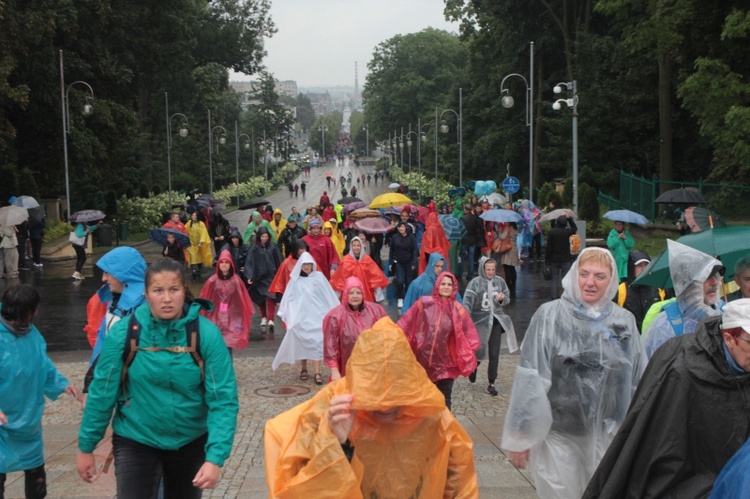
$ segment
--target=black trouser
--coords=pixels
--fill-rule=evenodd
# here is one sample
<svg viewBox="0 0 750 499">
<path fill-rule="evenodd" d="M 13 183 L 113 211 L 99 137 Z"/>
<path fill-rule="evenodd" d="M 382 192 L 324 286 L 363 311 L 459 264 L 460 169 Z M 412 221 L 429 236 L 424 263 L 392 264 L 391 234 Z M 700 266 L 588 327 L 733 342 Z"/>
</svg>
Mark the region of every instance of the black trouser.
<svg viewBox="0 0 750 499">
<path fill-rule="evenodd" d="M 46 475 L 44 465 L 27 470 L 24 470 L 25 480 L 25 497 L 28 499 L 41 499 L 47 496 L 46 483 Z M 6 474 L 0 472 L 0 499 L 4 499 L 4 491 L 6 479 Z"/>
<path fill-rule="evenodd" d="M 193 486 L 192 481 L 205 461 L 204 447 L 207 440 L 207 433 L 175 451 L 163 450 L 148 446 L 127 438 L 114 434 L 112 438 L 115 462 L 115 472 L 117 484 L 117 498 L 157 498 L 160 482 L 163 476 L 164 499 L 201 498 L 202 490 Z"/>
<path fill-rule="evenodd" d="M 500 348 L 501 346 L 501 334 L 505 331 L 497 320 L 493 318 L 493 323 L 488 342 L 488 357 L 489 361 L 488 366 L 488 380 L 489 384 L 493 384 L 497 378 Z"/>
<path fill-rule="evenodd" d="M 86 252 L 84 247 L 76 244 L 72 244 L 76 254 L 76 258 L 77 258 L 76 262 L 75 271 L 80 273 L 86 261 Z"/>
<path fill-rule="evenodd" d="M 450 411 L 451 407 L 451 398 L 453 385 L 455 380 L 453 379 L 442 379 L 435 382 L 435 384 L 444 396 L 446 402 L 446 406 Z"/>
<path fill-rule="evenodd" d="M 542 257 L 541 237 L 541 233 L 535 233 L 532 238 L 531 247 L 529 251 L 529 258 L 533 257 L 534 250 L 536 247 L 536 256 L 539 261 Z"/>
<path fill-rule="evenodd" d="M 505 273 L 505 280 L 510 292 L 515 292 L 516 288 L 517 276 L 517 272 L 515 266 L 509 265 L 502 265 Z M 512 248 L 511 251 L 515 251 Z"/>
<path fill-rule="evenodd" d="M 41 263 L 41 251 L 42 247 L 43 239 L 39 238 L 30 238 L 31 247 L 32 251 L 32 256 L 33 262 L 37 264 Z"/>
<path fill-rule="evenodd" d="M 27 245 L 29 238 L 25 237 L 17 237 L 18 244 L 17 248 L 19 255 L 18 264 L 19 268 L 27 267 L 26 257 Z"/>
</svg>

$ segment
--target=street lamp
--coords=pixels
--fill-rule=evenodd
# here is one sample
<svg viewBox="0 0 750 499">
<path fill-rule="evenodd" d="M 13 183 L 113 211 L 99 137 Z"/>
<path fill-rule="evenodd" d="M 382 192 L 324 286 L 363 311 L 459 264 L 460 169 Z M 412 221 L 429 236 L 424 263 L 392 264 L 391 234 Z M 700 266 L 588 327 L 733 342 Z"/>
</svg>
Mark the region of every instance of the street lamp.
<svg viewBox="0 0 750 499">
<path fill-rule="evenodd" d="M 362 130 L 366 132 L 366 152 L 365 157 L 368 158 L 369 158 L 369 128 L 368 126 L 364 126 Z"/>
<path fill-rule="evenodd" d="M 564 89 L 571 92 L 572 97 L 567 99 L 559 99 L 554 102 L 552 106 L 553 110 L 561 110 L 561 103 L 572 109 L 572 138 L 573 188 L 573 195 L 574 211 L 578 214 L 578 140 L 577 121 L 578 115 L 577 108 L 579 100 L 577 93 L 577 82 L 574 80 L 570 82 L 559 82 L 553 89 L 554 94 L 560 94 Z"/>
<path fill-rule="evenodd" d="M 92 87 L 84 81 L 76 81 L 65 87 L 64 72 L 63 53 L 61 49 L 59 52 L 61 95 L 63 134 L 64 152 L 64 166 L 65 180 L 67 217 L 71 215 L 70 201 L 69 172 L 67 136 L 70 132 L 69 95 L 70 89 L 75 85 L 79 84 L 85 86 L 89 90 L 90 96 L 86 96 L 86 102 L 81 110 L 84 116 L 90 115 L 93 111 L 93 107 L 90 102 L 94 99 L 94 93 Z"/>
<path fill-rule="evenodd" d="M 321 132 L 322 148 L 321 157 L 321 161 L 324 162 L 325 152 L 325 132 L 329 131 L 328 130 L 328 127 L 324 125 L 320 125 L 318 130 Z"/>
<path fill-rule="evenodd" d="M 238 123 L 235 119 L 235 153 L 236 173 L 237 195 L 237 202 L 239 207 L 240 201 L 240 193 L 239 170 L 239 145 L 240 141 L 244 136 L 246 139 L 244 146 L 245 151 L 250 149 L 250 142 L 251 138 L 246 134 L 238 134 Z"/>
<path fill-rule="evenodd" d="M 430 123 L 421 124 L 421 118 L 418 118 L 418 134 L 419 136 L 417 142 L 418 167 L 418 171 L 421 176 L 421 144 L 427 140 L 427 136 L 423 129 L 430 126 Z"/>
<path fill-rule="evenodd" d="M 409 129 L 406 135 L 406 143 L 408 147 L 408 159 L 409 171 L 411 174 L 412 162 L 412 144 L 413 146 L 412 136 L 414 136 L 418 144 L 419 149 L 419 144 L 420 138 L 419 134 L 415 131 L 411 131 L 411 124 L 409 124 Z M 418 163 L 420 160 L 418 157 Z"/>
<path fill-rule="evenodd" d="M 209 188 L 210 192 L 213 192 L 213 170 L 212 166 L 213 144 L 213 135 L 216 129 L 220 129 L 223 131 L 223 135 L 219 139 L 219 144 L 223 145 L 226 144 L 226 137 L 227 133 L 226 129 L 222 126 L 218 125 L 211 127 L 211 112 L 212 111 L 208 110 L 208 131 L 209 135 L 208 139 L 209 147 Z M 217 145 L 217 153 L 218 151 L 218 143 Z"/>
<path fill-rule="evenodd" d="M 267 159 L 267 146 L 265 128 L 263 131 L 263 140 L 261 148 L 261 152 L 263 153 L 264 157 L 264 178 L 267 182 L 268 178 Z"/>
<path fill-rule="evenodd" d="M 178 116 L 183 120 L 178 133 L 183 138 L 188 135 L 188 131 L 187 127 L 189 123 L 188 119 L 183 113 L 175 113 L 170 116 L 169 111 L 168 93 L 165 91 L 165 111 L 166 121 L 167 143 L 168 182 L 168 201 L 171 209 L 172 202 L 171 193 L 172 193 L 171 174 L 171 159 L 172 137 L 172 130 L 171 123 L 174 118 Z"/>
<path fill-rule="evenodd" d="M 529 129 L 529 200 L 533 202 L 534 183 L 533 180 L 533 150 L 534 118 L 533 114 L 534 98 L 533 92 L 534 74 L 534 42 L 530 42 L 530 74 L 528 82 L 522 75 L 515 73 L 505 76 L 501 82 L 501 103 L 504 108 L 512 108 L 514 104 L 514 98 L 509 94 L 509 90 L 504 88 L 505 81 L 511 77 L 517 77 L 521 79 L 526 86 L 526 125 Z"/>
<path fill-rule="evenodd" d="M 453 113 L 457 119 L 457 139 L 459 146 L 459 185 L 463 186 L 462 173 L 462 88 L 459 88 L 459 111 L 457 112 L 452 109 L 444 109 L 440 115 L 440 119 L 447 112 Z M 446 133 L 450 130 L 448 126 L 443 120 L 440 130 L 442 133 Z M 437 126 L 437 119 L 436 121 L 436 128 Z"/>
</svg>

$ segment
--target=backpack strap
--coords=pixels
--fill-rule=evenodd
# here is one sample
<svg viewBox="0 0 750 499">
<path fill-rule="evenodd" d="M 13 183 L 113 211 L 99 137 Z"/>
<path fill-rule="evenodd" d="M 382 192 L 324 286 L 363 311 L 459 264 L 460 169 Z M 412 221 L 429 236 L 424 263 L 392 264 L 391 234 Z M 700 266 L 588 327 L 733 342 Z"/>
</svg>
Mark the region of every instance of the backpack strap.
<svg viewBox="0 0 750 499">
<path fill-rule="evenodd" d="M 674 301 L 664 306 L 662 310 L 667 314 L 667 317 L 673 329 L 676 336 L 682 335 L 684 331 L 684 324 L 682 314 L 676 301 Z"/>
</svg>

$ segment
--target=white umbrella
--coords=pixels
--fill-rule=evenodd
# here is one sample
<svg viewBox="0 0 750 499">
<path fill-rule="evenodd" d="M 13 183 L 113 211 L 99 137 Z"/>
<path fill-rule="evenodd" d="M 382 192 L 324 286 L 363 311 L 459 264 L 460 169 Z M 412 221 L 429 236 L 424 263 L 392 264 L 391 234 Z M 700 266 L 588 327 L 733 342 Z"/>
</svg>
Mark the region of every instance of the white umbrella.
<svg viewBox="0 0 750 499">
<path fill-rule="evenodd" d="M 13 205 L 29 209 L 36 208 L 40 206 L 40 205 L 36 199 L 30 196 L 23 195 L 18 197 L 13 201 Z"/>
<path fill-rule="evenodd" d="M 544 222 L 551 221 L 555 220 L 561 216 L 565 216 L 567 212 L 567 214 L 572 218 L 576 220 L 577 216 L 573 210 L 563 208 L 561 209 L 556 209 L 550 212 L 545 214 L 540 217 L 540 222 Z"/>
<path fill-rule="evenodd" d="M 507 200 L 504 196 L 498 193 L 490 193 L 492 194 L 482 196 L 478 199 L 481 201 L 487 201 L 491 205 L 504 206 Z"/>
<path fill-rule="evenodd" d="M 388 188 L 392 189 L 396 189 L 400 187 L 400 184 L 394 182 L 389 185 Z"/>
<path fill-rule="evenodd" d="M 13 205 L 0 208 L 0 225 L 7 226 L 12 226 L 20 224 L 27 220 L 29 216 L 28 209 Z"/>
</svg>

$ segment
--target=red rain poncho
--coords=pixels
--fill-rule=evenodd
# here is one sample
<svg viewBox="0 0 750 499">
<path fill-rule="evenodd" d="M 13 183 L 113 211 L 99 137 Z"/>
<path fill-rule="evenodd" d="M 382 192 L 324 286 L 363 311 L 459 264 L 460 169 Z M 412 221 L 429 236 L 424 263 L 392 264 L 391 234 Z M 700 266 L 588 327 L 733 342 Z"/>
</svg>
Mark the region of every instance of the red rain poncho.
<svg viewBox="0 0 750 499">
<path fill-rule="evenodd" d="M 389 280 L 370 256 L 365 253 L 361 238 L 355 236 L 351 241 L 359 240 L 362 247 L 360 252 L 359 259 L 355 258 L 352 249 L 343 259 L 335 274 L 330 279 L 330 283 L 333 289 L 337 291 L 342 291 L 349 277 L 356 277 L 364 286 L 362 289 L 366 301 L 371 302 L 375 302 L 373 289 L 378 288 L 384 288 L 388 286 Z"/>
<path fill-rule="evenodd" d="M 315 261 L 320 272 L 322 272 L 326 279 L 330 279 L 331 270 L 336 269 L 340 262 L 337 250 L 330 238 L 322 234 L 315 236 L 310 234 L 306 235 L 301 238 L 308 244 L 308 251 Z"/>
<path fill-rule="evenodd" d="M 418 276 L 424 272 L 430 254 L 435 252 L 439 253 L 445 258 L 446 262 L 450 262 L 449 252 L 450 248 L 450 244 L 446 236 L 443 228 L 436 213 L 432 212 L 427 215 L 426 226 L 425 230 L 422 236 L 418 272 Z M 453 271 L 455 269 L 445 269 Z"/>
<path fill-rule="evenodd" d="M 267 422 L 264 435 L 266 476 L 269 494 L 273 498 L 397 498 L 477 498 L 478 490 L 471 439 L 445 405 L 443 396 L 428 379 L 414 357 L 402 333 L 386 316 L 360 335 L 347 366 L 347 376 L 328 385 L 309 400 Z M 353 459 L 348 461 L 339 442 L 328 427 L 328 405 L 333 395 L 352 394 L 351 408 L 356 411 L 349 438 L 354 448 Z M 395 407 L 403 407 L 393 423 L 380 423 L 367 411 L 386 410 Z"/>
<path fill-rule="evenodd" d="M 341 304 L 329 312 L 324 319 L 323 323 L 324 341 L 324 361 L 326 366 L 338 368 L 341 376 L 345 376 L 345 367 L 359 335 L 363 331 L 370 328 L 376 322 L 387 315 L 383 307 L 366 299 L 362 304 L 361 310 L 355 311 L 350 308 L 348 301 L 348 294 L 351 288 L 358 288 L 364 292 L 363 283 L 357 277 L 348 277 L 344 284 L 341 300 Z"/>
<path fill-rule="evenodd" d="M 474 352 L 480 347 L 478 334 L 469 314 L 463 306 L 455 300 L 458 289 L 456 278 L 450 272 L 443 272 L 437 277 L 431 296 L 420 298 L 398 322 L 398 326 L 403 329 L 417 359 L 425 369 L 431 381 L 435 382 L 444 379 L 453 379 L 471 374 L 477 364 Z M 453 291 L 449 298 L 442 298 L 439 294 L 439 286 L 442 279 L 448 275 L 453 281 Z"/>
<path fill-rule="evenodd" d="M 285 259 L 284 259 L 279 267 L 273 280 L 269 288 L 269 293 L 278 293 L 283 294 L 290 280 L 291 273 L 298 260 L 291 255 L 290 255 Z"/>
<path fill-rule="evenodd" d="M 236 273 L 233 259 L 228 249 L 221 252 L 216 265 L 216 273 L 207 280 L 200 293 L 200 298 L 207 299 L 213 303 L 214 309 L 208 313 L 204 309 L 201 313 L 214 323 L 220 330 L 227 347 L 234 349 L 245 349 L 249 340 L 249 334 L 251 323 L 251 318 L 254 313 L 254 309 L 242 280 Z M 223 261 L 228 261 L 231 268 L 230 272 L 231 276 L 227 279 L 223 278 L 219 269 L 219 264 Z"/>
</svg>

